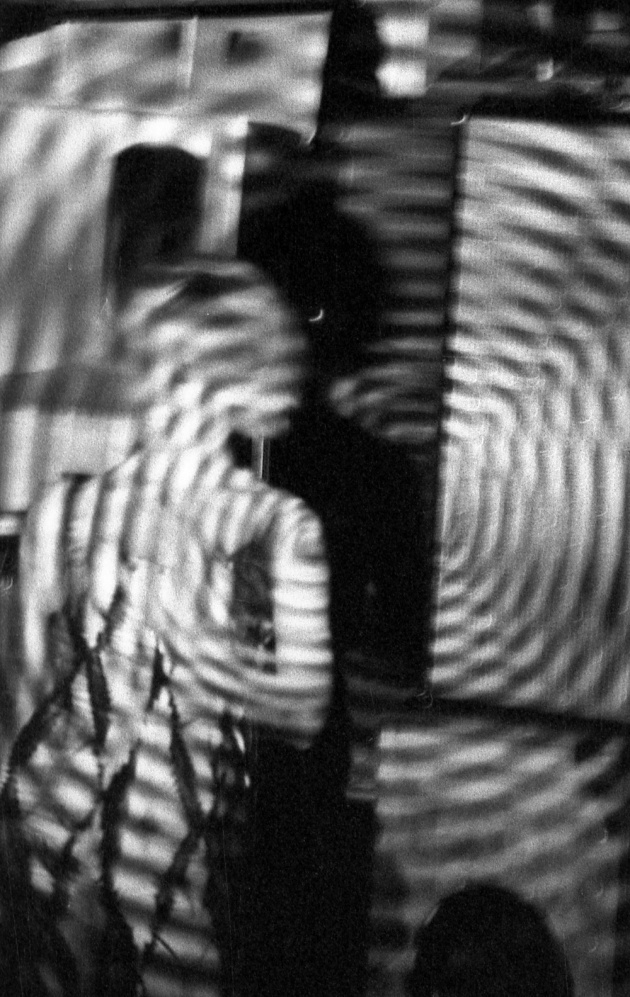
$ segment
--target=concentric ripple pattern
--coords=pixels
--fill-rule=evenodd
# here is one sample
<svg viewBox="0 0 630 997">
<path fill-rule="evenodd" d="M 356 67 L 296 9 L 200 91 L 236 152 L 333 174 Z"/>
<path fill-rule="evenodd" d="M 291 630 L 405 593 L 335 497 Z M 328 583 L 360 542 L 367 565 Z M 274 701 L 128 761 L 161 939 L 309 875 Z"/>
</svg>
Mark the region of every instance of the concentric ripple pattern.
<svg viewBox="0 0 630 997">
<path fill-rule="evenodd" d="M 438 578 L 433 683 L 437 694 L 625 721 L 628 712 L 630 629 L 630 488 L 628 455 L 630 447 L 630 128 L 620 124 L 564 125 L 479 116 L 465 127 L 459 178 L 460 190 L 441 468 Z"/>
</svg>

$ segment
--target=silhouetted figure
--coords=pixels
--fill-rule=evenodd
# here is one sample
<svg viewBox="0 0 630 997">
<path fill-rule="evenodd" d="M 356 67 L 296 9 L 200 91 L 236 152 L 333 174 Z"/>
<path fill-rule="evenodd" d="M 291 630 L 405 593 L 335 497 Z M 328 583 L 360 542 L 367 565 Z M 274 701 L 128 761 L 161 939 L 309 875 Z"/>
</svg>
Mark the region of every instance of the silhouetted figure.
<svg viewBox="0 0 630 997">
<path fill-rule="evenodd" d="M 421 682 L 429 610 L 430 538 L 423 531 L 423 503 L 419 472 L 404 449 L 375 438 L 355 422 L 340 416 L 329 403 L 329 389 L 336 379 L 361 375 L 368 365 L 367 346 L 378 341 L 385 293 L 384 276 L 376 250 L 360 226 L 338 212 L 332 187 L 322 179 L 295 194 L 285 204 L 247 214 L 247 190 L 238 251 L 269 273 L 299 314 L 310 345 L 310 379 L 288 435 L 271 444 L 271 483 L 303 498 L 322 521 L 331 575 L 331 623 L 336 675 L 334 702 L 325 730 L 309 753 L 298 758 L 287 746 L 260 742 L 258 772 L 258 861 L 254 864 L 250 968 L 253 978 L 247 997 L 292 997 L 296 995 L 355 995 L 362 994 L 375 821 L 371 805 L 350 800 L 346 795 L 351 741 L 366 734 L 354 727 L 346 687 L 349 670 L 364 667 L 379 672 L 379 681 L 403 689 Z"/>
<path fill-rule="evenodd" d="M 367 376 L 370 348 L 380 341 L 387 282 L 378 249 L 362 226 L 339 210 L 334 175 L 339 165 L 338 152 L 326 144 L 326 127 L 379 117 L 385 107 L 376 76 L 383 51 L 372 12 L 364 5 L 344 1 L 334 7 L 317 134 L 301 164 L 297 154 L 287 163 L 284 200 L 279 204 L 277 182 L 268 195 L 245 176 L 238 254 L 260 266 L 275 282 L 296 311 L 309 342 L 310 369 L 301 407 L 294 415 L 289 433 L 271 445 L 270 482 L 301 497 L 317 514 L 323 526 L 331 579 L 331 619 L 336 683 L 328 723 L 311 750 L 299 757 L 287 746 L 260 740 L 258 764 L 257 859 L 253 865 L 248 997 L 358 997 L 364 993 L 368 918 L 375 822 L 372 805 L 348 795 L 351 747 L 360 739 L 374 735 L 356 722 L 359 711 L 349 692 L 359 671 L 366 688 L 373 679 L 401 690 L 422 682 L 429 610 L 430 540 L 419 472 L 405 450 L 370 435 L 356 421 L 340 416 L 331 403 L 331 386 Z"/>
<path fill-rule="evenodd" d="M 499 886 L 481 884 L 468 887 L 445 898 L 427 923 L 421 927 L 416 937 L 416 959 L 406 984 L 409 997 L 572 997 L 573 986 L 568 966 L 562 950 L 538 910 L 512 892 Z"/>
<path fill-rule="evenodd" d="M 61 23 L 62 19 L 52 11 L 41 6 L 36 7 L 23 5 L 3 4 L 0 10 L 0 45 L 52 28 Z"/>
</svg>

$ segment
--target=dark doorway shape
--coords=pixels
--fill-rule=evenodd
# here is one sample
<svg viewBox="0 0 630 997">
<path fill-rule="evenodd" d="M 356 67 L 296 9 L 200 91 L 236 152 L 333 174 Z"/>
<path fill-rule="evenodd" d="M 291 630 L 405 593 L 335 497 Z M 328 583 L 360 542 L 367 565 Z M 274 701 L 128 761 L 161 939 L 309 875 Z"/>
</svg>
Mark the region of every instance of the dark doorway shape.
<svg viewBox="0 0 630 997">
<path fill-rule="evenodd" d="M 206 171 L 204 162 L 181 148 L 160 145 L 138 144 L 125 149 L 115 158 L 107 220 L 105 267 L 105 293 L 115 307 L 121 305 L 144 267 L 194 250 L 203 214 L 203 191 Z"/>
</svg>

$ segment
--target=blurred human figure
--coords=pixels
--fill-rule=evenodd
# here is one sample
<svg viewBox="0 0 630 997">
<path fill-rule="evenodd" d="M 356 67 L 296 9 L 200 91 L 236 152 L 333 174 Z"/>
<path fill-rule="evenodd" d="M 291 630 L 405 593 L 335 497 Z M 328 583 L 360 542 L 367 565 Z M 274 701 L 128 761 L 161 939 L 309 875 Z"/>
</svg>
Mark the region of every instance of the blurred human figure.
<svg viewBox="0 0 630 997">
<path fill-rule="evenodd" d="M 467 887 L 446 897 L 426 924 L 421 927 L 416 937 L 415 963 L 407 981 L 408 997 L 572 997 L 573 987 L 567 963 L 561 948 L 536 908 L 508 890 L 491 884 L 480 884 Z"/>
<path fill-rule="evenodd" d="M 245 858 L 253 831 L 257 737 L 286 739 L 297 751 L 308 747 L 325 721 L 332 684 L 328 614 L 328 573 L 319 521 L 302 501 L 257 480 L 249 470 L 235 466 L 228 442 L 233 431 L 272 436 L 281 431 L 299 399 L 301 339 L 287 308 L 251 265 L 225 262 L 202 266 L 194 259 L 155 274 L 130 300 L 122 321 L 128 346 L 126 359 L 138 372 L 134 401 L 140 412 L 140 444 L 123 464 L 97 479 L 67 478 L 48 486 L 30 509 L 20 552 L 26 658 L 22 707 L 26 721 L 14 745 L 1 797 L 0 920 L 8 943 L 0 956 L 3 978 L 27 995 L 186 997 L 242 993 L 242 909 L 246 902 Z"/>
</svg>

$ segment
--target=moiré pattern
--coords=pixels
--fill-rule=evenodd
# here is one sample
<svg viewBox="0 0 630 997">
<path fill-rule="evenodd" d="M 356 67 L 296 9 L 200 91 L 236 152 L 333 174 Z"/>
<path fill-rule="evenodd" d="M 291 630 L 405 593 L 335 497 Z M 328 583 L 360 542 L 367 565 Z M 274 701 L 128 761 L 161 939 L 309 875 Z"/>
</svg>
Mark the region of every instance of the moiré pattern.
<svg viewBox="0 0 630 997">
<path fill-rule="evenodd" d="M 630 581 L 628 574 L 628 432 L 630 407 L 628 346 L 630 234 L 630 134 L 626 126 L 540 124 L 504 119 L 474 119 L 464 128 L 451 330 L 449 341 L 440 496 L 440 541 L 433 690 L 442 695 L 598 717 L 627 718 Z"/>
<path fill-rule="evenodd" d="M 126 147 L 136 144 L 176 146 L 199 158 L 208 176 L 202 193 L 204 216 L 199 249 L 224 252 L 238 222 L 246 120 L 289 126 L 308 136 L 315 126 L 328 33 L 329 13 L 282 17 L 72 22 L 0 46 L 0 78 L 3 106 L 0 110 L 0 227 L 3 342 L 0 351 L 0 436 L 1 440 L 0 503 L 3 509 L 24 510 L 38 482 L 64 470 L 101 472 L 127 454 L 132 436 L 128 422 L 116 416 L 116 402 L 92 390 L 100 377 L 90 369 L 111 353 L 111 322 L 106 305 L 107 209 L 115 158 Z M 68 376 L 50 373 L 53 368 L 64 368 Z"/>
<path fill-rule="evenodd" d="M 378 814 L 381 831 L 377 845 L 369 994 L 373 997 L 404 995 L 404 980 L 413 960 L 413 936 L 441 899 L 471 883 L 496 882 L 537 905 L 564 950 L 577 997 L 626 992 L 627 981 L 614 989 L 615 962 L 627 951 L 627 938 L 614 937 L 620 911 L 626 902 L 625 888 L 618 877 L 626 850 L 625 817 L 628 796 L 627 743 L 621 736 L 503 716 L 450 714 L 426 708 L 421 724 L 391 724 L 382 736 L 378 784 Z"/>
<path fill-rule="evenodd" d="M 327 648 L 304 647 L 302 704 L 292 710 L 283 703 L 296 690 L 290 680 L 275 672 L 275 636 L 271 621 L 270 552 L 278 542 L 265 535 L 265 526 L 305 551 L 305 515 L 291 499 L 260 493 L 264 486 L 243 487 L 242 479 L 208 503 L 208 515 L 218 523 L 220 545 L 245 534 L 257 522 L 258 543 L 241 545 L 230 558 L 216 547 L 208 583 L 190 573 L 195 558 L 180 552 L 188 567 L 184 577 L 178 574 L 176 612 L 186 616 L 182 585 L 193 586 L 209 617 L 190 630 L 165 623 L 149 632 L 146 604 L 160 601 L 155 585 L 147 591 L 137 582 L 147 565 L 134 552 L 123 566 L 110 608 L 96 637 L 84 618 L 91 601 L 83 586 L 90 578 L 77 541 L 80 535 L 94 543 L 105 504 L 81 492 L 95 483 L 69 485 L 63 496 L 69 530 L 65 546 L 71 584 L 62 611 L 53 617 L 45 665 L 50 693 L 44 696 L 12 745 L 1 799 L 3 840 L 0 905 L 3 924 L 12 922 L 17 944 L 4 946 L 4 978 L 46 992 L 52 976 L 67 994 L 213 994 L 239 971 L 243 864 L 247 855 L 257 735 L 250 719 L 261 711 L 277 720 L 288 716 L 288 736 L 296 736 L 289 714 L 300 712 L 299 728 L 324 689 L 314 662 Z M 303 629 L 310 630 L 309 613 L 318 614 L 320 570 L 303 562 L 285 594 L 293 620 L 302 615 Z M 131 505 L 147 504 L 137 493 L 121 484 Z M 161 515 L 161 530 L 172 534 L 173 528 Z M 92 585 L 98 586 L 96 561 L 92 569 Z M 85 524 L 86 507 L 97 513 Z M 25 685 L 32 676 L 27 668 L 21 679 Z M 247 669 L 259 671 L 249 683 Z"/>
<path fill-rule="evenodd" d="M 324 723 L 331 690 L 331 654 L 328 615 L 328 572 L 319 522 L 301 500 L 258 481 L 250 471 L 235 467 L 227 441 L 237 419 L 278 417 L 291 402 L 299 375 L 299 334 L 275 293 L 249 265 L 222 261 L 199 273 L 193 260 L 141 291 L 125 315 L 135 348 L 145 356 L 135 388 L 143 407 L 142 442 L 125 461 L 101 477 L 66 476 L 44 488 L 29 510 L 20 545 L 20 583 L 25 657 L 14 700 L 16 736 L 3 732 L 2 839 L 0 874 L 0 920 L 13 934 L 2 952 L 4 977 L 16 992 L 22 984 L 33 994 L 211 995 L 239 984 L 244 876 L 258 732 L 307 748 Z"/>
<path fill-rule="evenodd" d="M 16 941 L 3 947 L 3 975 L 15 988 L 23 981 L 29 993 L 97 994 L 208 995 L 224 991 L 239 972 L 243 864 L 247 854 L 256 749 L 256 721 L 266 720 L 297 743 L 307 744 L 321 722 L 328 688 L 325 577 L 312 516 L 294 499 L 275 493 L 239 472 L 206 502 L 203 542 L 191 524 L 183 531 L 151 490 L 123 472 L 114 473 L 115 481 L 65 482 L 55 505 L 68 530 L 54 529 L 51 501 L 33 509 L 24 539 L 32 566 L 49 554 L 53 535 L 63 544 L 55 561 L 65 563 L 64 575 L 56 580 L 63 608 L 52 616 L 43 676 L 27 667 L 21 677 L 22 695 L 36 707 L 11 746 L 1 798 L 3 842 L 0 884 L 0 918 Z M 288 616 L 296 627 L 292 645 L 272 622 L 273 607 L 277 621 Z M 104 585 L 112 592 L 106 614 L 97 609 Z M 112 508 L 122 512 L 119 537 L 112 533 Z M 24 587 L 32 583 L 28 570 L 21 574 Z"/>
<path fill-rule="evenodd" d="M 2 440 L 0 499 L 3 509 L 24 510 L 38 483 L 63 471 L 102 472 L 126 455 L 135 436 L 120 393 L 104 370 L 116 347 L 112 312 L 105 293 L 107 212 L 115 157 L 124 149 L 136 143 L 181 148 L 204 161 L 217 157 L 213 177 L 214 208 L 240 189 L 247 124 L 244 119 L 212 125 L 192 118 L 57 109 L 30 105 L 0 109 L 0 146 L 5 150 L 0 163 L 0 238 L 3 248 L 0 276 L 4 336 L 0 359 L 0 433 Z"/>
</svg>

